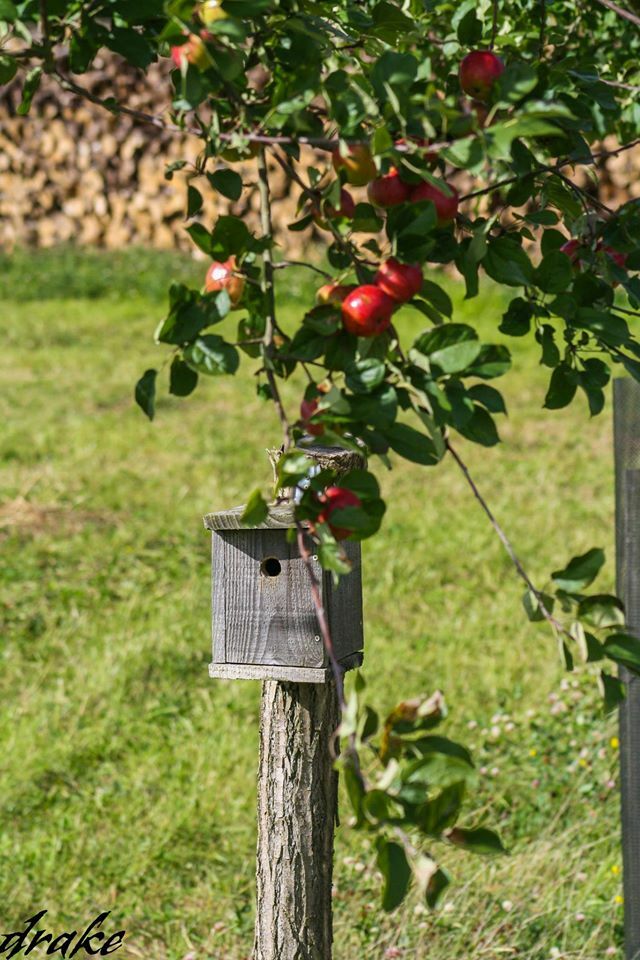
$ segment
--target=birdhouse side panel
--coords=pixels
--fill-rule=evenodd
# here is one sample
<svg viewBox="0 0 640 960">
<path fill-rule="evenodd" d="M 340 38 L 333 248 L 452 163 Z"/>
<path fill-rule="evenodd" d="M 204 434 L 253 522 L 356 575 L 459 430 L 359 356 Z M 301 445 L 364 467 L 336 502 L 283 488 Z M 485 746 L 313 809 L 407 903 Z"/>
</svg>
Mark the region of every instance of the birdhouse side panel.
<svg viewBox="0 0 640 960">
<path fill-rule="evenodd" d="M 341 577 L 337 588 L 333 583 L 330 573 L 326 572 L 324 576 L 325 592 L 325 601 L 336 658 L 340 661 L 363 649 L 364 645 L 361 554 L 361 543 L 347 540 L 342 544 L 352 565 L 351 573 Z"/>
<path fill-rule="evenodd" d="M 222 579 L 214 588 L 214 642 L 214 662 L 217 649 L 224 650 L 225 662 L 231 664 L 257 664 L 308 667 L 323 666 L 323 649 L 311 596 L 308 574 L 294 544 L 287 542 L 286 529 L 219 530 L 214 533 L 214 577 Z M 215 644 L 223 632 L 224 643 Z"/>
<path fill-rule="evenodd" d="M 211 594 L 213 663 L 226 663 L 225 625 L 226 621 L 225 610 L 225 572 L 224 568 L 225 552 L 217 541 L 218 537 L 212 536 L 212 581 Z"/>
</svg>

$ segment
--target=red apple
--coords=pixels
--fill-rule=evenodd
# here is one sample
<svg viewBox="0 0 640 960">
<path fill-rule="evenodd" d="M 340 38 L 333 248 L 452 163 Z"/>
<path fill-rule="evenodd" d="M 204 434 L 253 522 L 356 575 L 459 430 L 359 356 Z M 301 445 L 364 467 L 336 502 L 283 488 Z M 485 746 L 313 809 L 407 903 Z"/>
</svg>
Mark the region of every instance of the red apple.
<svg viewBox="0 0 640 960">
<path fill-rule="evenodd" d="M 582 261 L 579 255 L 579 252 L 584 246 L 581 241 L 576 238 L 572 238 L 566 242 L 559 248 L 560 252 L 566 255 L 570 259 L 572 264 L 575 268 L 579 268 Z"/>
<path fill-rule="evenodd" d="M 353 533 L 352 529 L 336 526 L 331 523 L 331 516 L 335 511 L 351 507 L 361 507 L 361 499 L 353 492 L 343 487 L 333 486 L 327 488 L 319 498 L 323 507 L 317 518 L 320 523 L 327 523 L 335 539 L 340 540 L 346 539 Z"/>
<path fill-rule="evenodd" d="M 327 283 L 317 290 L 316 297 L 317 304 L 332 304 L 336 306 L 341 306 L 346 296 L 355 289 L 355 284 L 345 285 L 331 283 Z"/>
<path fill-rule="evenodd" d="M 212 63 L 210 55 L 202 38 L 195 34 L 191 33 L 184 44 L 171 47 L 171 57 L 177 69 L 182 69 L 185 64 L 191 64 L 202 70 L 210 67 Z"/>
<path fill-rule="evenodd" d="M 346 155 L 342 156 L 338 148 L 334 149 L 332 153 L 332 162 L 336 172 L 344 171 L 346 180 L 353 186 L 363 186 L 376 177 L 376 167 L 369 147 L 365 144 L 353 144 L 348 146 Z"/>
<path fill-rule="evenodd" d="M 390 324 L 392 314 L 396 306 L 396 302 L 376 285 L 367 284 L 355 288 L 345 299 L 342 304 L 342 317 L 344 326 L 348 333 L 361 337 L 370 337 L 378 335 L 384 332 Z"/>
<path fill-rule="evenodd" d="M 324 433 L 324 425 L 321 423 L 312 423 L 311 419 L 317 410 L 318 406 L 318 398 L 303 399 L 300 408 L 300 418 L 303 426 L 307 433 L 313 436 L 319 436 Z"/>
<path fill-rule="evenodd" d="M 459 79 L 462 90 L 476 100 L 485 101 L 489 99 L 494 83 L 503 72 L 505 68 L 503 60 L 491 51 L 478 51 L 471 52 L 465 56 L 460 65 L 459 72 Z"/>
<path fill-rule="evenodd" d="M 214 261 L 207 270 L 205 281 L 205 292 L 218 292 L 224 289 L 228 293 L 233 309 L 237 308 L 242 296 L 245 285 L 245 280 L 243 276 L 237 274 L 235 257 L 231 256 L 226 262 Z"/>
<path fill-rule="evenodd" d="M 370 182 L 367 189 L 368 197 L 371 203 L 382 208 L 386 208 L 406 202 L 409 198 L 411 188 L 403 182 L 397 170 L 393 167 L 388 174 L 378 177 Z"/>
<path fill-rule="evenodd" d="M 423 200 L 431 200 L 435 205 L 438 225 L 443 226 L 453 221 L 457 215 L 458 205 L 458 195 L 456 189 L 442 181 L 442 188 L 436 186 L 430 182 L 424 181 L 413 189 L 411 193 L 411 202 L 417 202 Z"/>
<path fill-rule="evenodd" d="M 346 189 L 342 188 L 340 192 L 340 205 L 337 209 L 331 204 L 327 202 L 324 203 L 324 212 L 325 216 L 319 211 L 315 213 L 313 218 L 316 225 L 323 229 L 330 229 L 328 219 L 332 219 L 338 217 L 353 218 L 355 211 L 355 202 L 352 196 Z"/>
<path fill-rule="evenodd" d="M 623 269 L 625 268 L 627 259 L 627 254 L 621 252 L 616 250 L 610 246 L 605 244 L 599 243 L 597 249 L 600 250 L 608 256 L 619 267 Z"/>
<path fill-rule="evenodd" d="M 564 253 L 570 260 L 575 271 L 581 271 L 588 263 L 593 261 L 593 254 L 592 249 L 588 243 L 577 238 L 571 238 L 560 247 L 560 252 Z M 595 253 L 602 252 L 619 267 L 624 269 L 626 265 L 627 255 L 598 240 L 595 249 Z M 614 281 L 612 285 L 617 286 L 619 281 Z"/>
<path fill-rule="evenodd" d="M 415 264 L 404 264 L 392 257 L 381 264 L 379 269 L 375 276 L 375 282 L 380 289 L 393 299 L 401 303 L 408 301 L 419 292 L 422 286 L 423 277 L 421 267 Z"/>
</svg>

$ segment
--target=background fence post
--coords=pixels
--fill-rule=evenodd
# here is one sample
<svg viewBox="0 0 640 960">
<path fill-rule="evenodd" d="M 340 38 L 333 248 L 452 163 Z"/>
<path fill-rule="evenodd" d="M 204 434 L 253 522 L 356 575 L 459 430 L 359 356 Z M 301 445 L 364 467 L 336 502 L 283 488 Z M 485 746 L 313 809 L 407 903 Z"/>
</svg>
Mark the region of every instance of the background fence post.
<svg viewBox="0 0 640 960">
<path fill-rule="evenodd" d="M 616 510 L 616 559 L 617 591 L 625 605 L 628 629 L 640 636 L 640 383 L 627 378 L 614 380 L 614 431 Z M 620 751 L 621 807 L 623 863 L 625 952 L 626 960 L 640 960 L 640 683 L 633 682 L 634 676 L 622 667 L 619 674 L 627 686 L 627 696 L 620 709 Z"/>
</svg>

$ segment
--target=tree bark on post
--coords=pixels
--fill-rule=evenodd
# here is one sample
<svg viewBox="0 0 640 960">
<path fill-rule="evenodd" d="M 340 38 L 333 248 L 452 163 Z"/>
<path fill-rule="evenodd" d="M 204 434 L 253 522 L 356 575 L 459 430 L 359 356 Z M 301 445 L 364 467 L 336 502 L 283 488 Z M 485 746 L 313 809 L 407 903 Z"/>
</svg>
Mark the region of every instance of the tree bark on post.
<svg viewBox="0 0 640 960">
<path fill-rule="evenodd" d="M 258 789 L 257 899 L 253 960 L 330 960 L 332 953 L 332 886 L 334 829 L 337 811 L 337 773 L 333 767 L 332 740 L 339 722 L 339 706 L 334 680 L 321 684 L 290 683 L 267 680 L 262 687 Z"/>
</svg>

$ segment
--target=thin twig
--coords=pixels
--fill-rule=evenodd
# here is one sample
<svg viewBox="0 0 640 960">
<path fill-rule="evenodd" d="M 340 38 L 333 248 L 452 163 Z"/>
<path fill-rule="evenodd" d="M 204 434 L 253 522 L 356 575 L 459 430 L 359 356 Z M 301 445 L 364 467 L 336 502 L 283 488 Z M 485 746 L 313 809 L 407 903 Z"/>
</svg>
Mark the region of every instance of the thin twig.
<svg viewBox="0 0 640 960">
<path fill-rule="evenodd" d="M 522 564 L 505 532 L 495 517 L 472 477 L 466 464 L 451 444 L 450 440 L 446 437 L 445 445 L 463 474 L 474 495 L 486 515 L 508 554 L 517 572 L 537 600 L 540 611 L 544 617 L 559 634 L 570 635 L 562 623 L 555 618 L 545 605 L 543 594 L 533 583 Z"/>
<path fill-rule="evenodd" d="M 459 200 L 461 202 L 485 195 L 501 188 L 501 187 L 509 185 L 518 181 L 521 179 L 521 175 L 514 175 L 488 186 L 469 193 L 460 197 Z"/>
<path fill-rule="evenodd" d="M 327 654 L 334 677 L 341 713 L 345 709 L 344 686 L 344 670 L 338 662 L 336 657 L 326 613 L 322 599 L 319 580 L 316 576 L 313 566 L 311 553 L 305 542 L 305 530 L 300 521 L 296 520 L 298 549 L 305 565 L 310 580 L 312 598 L 325 650 Z"/>
<path fill-rule="evenodd" d="M 327 221 L 328 227 L 331 232 L 336 243 L 346 254 L 351 259 L 360 282 L 366 282 L 363 273 L 363 268 L 377 268 L 378 265 L 358 256 L 349 242 L 344 239 L 329 218 Z M 274 150 L 272 155 L 281 167 L 298 185 L 306 196 L 312 203 L 317 204 L 318 200 L 318 193 L 304 182 L 295 169 L 278 151 Z"/>
<path fill-rule="evenodd" d="M 489 43 L 490 50 L 493 50 L 495 43 L 497 33 L 498 23 L 498 0 L 492 0 L 492 23 L 490 41 L 490 45 Z"/>
<path fill-rule="evenodd" d="M 260 198 L 261 223 L 263 238 L 268 241 L 263 252 L 263 290 L 266 300 L 267 312 L 263 342 L 264 346 L 264 369 L 281 424 L 283 432 L 283 443 L 285 452 L 289 447 L 291 442 L 289 422 L 284 409 L 275 378 L 272 363 L 274 351 L 274 334 L 276 327 L 276 317 L 273 260 L 271 247 L 272 233 L 271 202 L 265 148 L 261 147 L 258 157 L 258 167 Z"/>
<path fill-rule="evenodd" d="M 327 279 L 332 279 L 332 275 L 324 270 L 312 264 L 301 261 L 289 260 L 282 260 L 273 264 L 273 270 L 283 269 L 290 267 L 304 267 L 317 273 Z"/>
<path fill-rule="evenodd" d="M 640 27 L 640 18 L 631 12 L 621 7 L 612 0 L 596 0 L 598 3 L 614 12 L 619 16 Z"/>
</svg>

